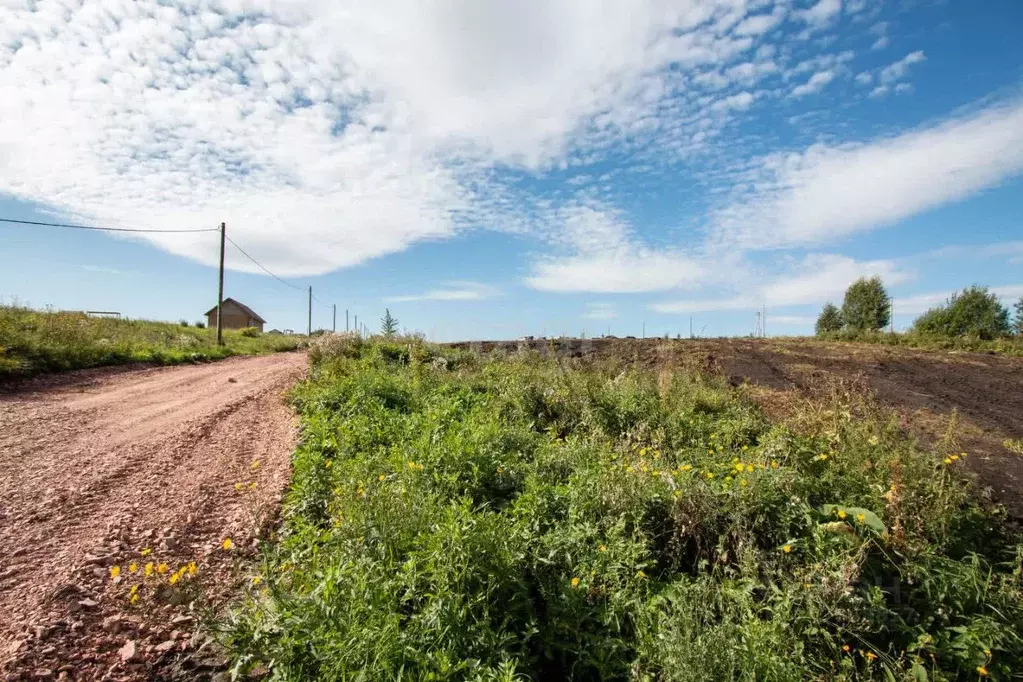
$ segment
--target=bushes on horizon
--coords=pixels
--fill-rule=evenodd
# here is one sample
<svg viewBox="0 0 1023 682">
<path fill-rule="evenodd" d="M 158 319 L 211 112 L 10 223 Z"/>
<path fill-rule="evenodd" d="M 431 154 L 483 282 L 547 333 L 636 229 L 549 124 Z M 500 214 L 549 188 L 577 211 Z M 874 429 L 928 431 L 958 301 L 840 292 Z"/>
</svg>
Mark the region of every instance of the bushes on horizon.
<svg viewBox="0 0 1023 682">
<path fill-rule="evenodd" d="M 870 278 L 860 278 L 846 289 L 841 312 L 841 317 L 846 327 L 859 332 L 880 330 L 889 325 L 891 318 L 891 300 L 884 286 L 880 277 L 876 275 Z"/>
<path fill-rule="evenodd" d="M 933 308 L 924 313 L 915 320 L 912 330 L 918 333 L 950 337 L 971 336 L 984 340 L 990 340 L 1009 335 L 1011 330 L 1008 310 L 1000 302 L 997 296 L 985 287 L 973 285 L 958 293 L 954 293 L 946 303 Z"/>
<path fill-rule="evenodd" d="M 829 302 L 824 305 L 815 325 L 815 331 L 818 336 L 841 331 L 844 323 L 841 312 L 834 304 Z"/>
<path fill-rule="evenodd" d="M 1023 336 L 1023 296 L 1015 303 L 1014 307 L 1015 317 L 1013 325 L 1013 333 L 1019 336 Z"/>
</svg>

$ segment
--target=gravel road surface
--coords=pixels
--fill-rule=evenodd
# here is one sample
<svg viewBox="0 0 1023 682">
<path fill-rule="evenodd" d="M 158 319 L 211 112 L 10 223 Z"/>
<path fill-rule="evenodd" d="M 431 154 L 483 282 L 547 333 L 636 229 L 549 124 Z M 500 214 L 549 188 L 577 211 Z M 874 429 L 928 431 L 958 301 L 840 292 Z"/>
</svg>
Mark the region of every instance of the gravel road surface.
<svg viewBox="0 0 1023 682">
<path fill-rule="evenodd" d="M 239 558 L 255 548 L 260 525 L 272 519 L 289 476 L 289 457 L 296 440 L 296 418 L 283 402 L 281 394 L 305 374 L 305 354 L 289 353 L 181 367 L 94 371 L 51 377 L 0 394 L 0 677 L 7 679 L 150 679 L 170 676 L 171 663 L 185 660 L 183 675 L 201 678 L 201 656 L 192 661 L 195 615 L 190 608 L 226 593 L 240 578 Z M 174 569 L 195 561 L 195 575 L 186 576 L 193 590 L 164 594 L 143 590 L 135 605 L 129 605 L 130 585 L 141 582 L 141 567 L 152 560 Z M 130 562 L 136 562 L 140 572 L 128 575 Z M 115 565 L 122 574 L 116 581 L 110 575 Z M 225 538 L 232 538 L 233 549 L 223 549 Z"/>
</svg>

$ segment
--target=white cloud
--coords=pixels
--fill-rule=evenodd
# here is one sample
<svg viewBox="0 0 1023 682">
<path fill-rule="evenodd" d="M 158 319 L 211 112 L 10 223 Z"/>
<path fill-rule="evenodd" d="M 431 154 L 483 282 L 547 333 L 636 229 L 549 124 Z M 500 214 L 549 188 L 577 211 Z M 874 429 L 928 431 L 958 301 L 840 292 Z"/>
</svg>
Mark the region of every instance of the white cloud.
<svg viewBox="0 0 1023 682">
<path fill-rule="evenodd" d="M 876 51 L 881 50 L 885 48 L 890 44 L 890 40 L 888 36 L 881 36 L 871 45 L 871 49 Z"/>
<path fill-rule="evenodd" d="M 586 310 L 582 316 L 587 319 L 598 320 L 610 320 L 618 316 L 614 305 L 609 303 L 588 303 Z"/>
<path fill-rule="evenodd" d="M 780 12 L 775 12 L 771 14 L 765 14 L 755 15 L 748 17 L 738 24 L 734 30 L 736 35 L 745 36 L 757 36 L 768 32 L 780 24 L 784 18 L 784 13 Z"/>
<path fill-rule="evenodd" d="M 543 257 L 534 263 L 531 274 L 525 278 L 525 283 L 534 289 L 558 292 L 633 293 L 667 290 L 692 285 L 706 277 L 708 273 L 704 265 L 690 255 L 675 249 L 656 249 L 642 243 L 625 223 L 611 212 L 590 206 L 572 206 L 558 212 L 553 219 L 562 223 L 561 240 L 570 253 L 566 255 Z"/>
<path fill-rule="evenodd" d="M 842 7 L 842 0 L 819 0 L 817 3 L 807 9 L 794 12 L 793 16 L 815 27 L 825 27 L 840 15 Z"/>
<path fill-rule="evenodd" d="M 695 95 L 686 76 L 702 68 L 730 65 L 754 45 L 754 37 L 729 32 L 743 21 L 745 8 L 727 0 L 510 1 L 449 3 L 442 0 L 385 0 L 370 3 L 327 0 L 177 0 L 152 2 L 38 0 L 0 5 L 0 192 L 51 207 L 62 215 L 114 226 L 147 226 L 160 229 L 228 225 L 228 232 L 255 257 L 280 275 L 319 274 L 483 224 L 498 229 L 520 229 L 522 203 L 495 179 L 495 168 L 540 170 L 595 156 L 618 140 L 657 140 L 667 152 L 698 146 L 753 100 L 727 91 L 724 105 Z M 215 238 L 180 234 L 143 237 L 170 251 L 210 264 L 216 263 Z M 228 267 L 257 272 L 257 267 L 229 249 Z"/>
<path fill-rule="evenodd" d="M 932 308 L 946 303 L 954 291 L 934 292 L 903 297 L 893 296 L 893 309 L 896 315 L 918 315 Z M 990 291 L 1000 298 L 1003 305 L 1010 305 L 1023 296 L 1023 284 L 995 287 L 991 287 Z"/>
<path fill-rule="evenodd" d="M 879 75 L 879 81 L 883 84 L 892 84 L 904 78 L 908 73 L 911 66 L 927 60 L 923 51 L 916 51 L 909 54 L 902 59 L 892 63 L 882 69 Z"/>
<path fill-rule="evenodd" d="M 819 92 L 825 87 L 834 79 L 836 75 L 834 71 L 824 71 L 815 73 L 805 84 L 800 85 L 793 89 L 791 95 L 797 98 Z"/>
<path fill-rule="evenodd" d="M 444 301 L 477 301 L 492 298 L 499 295 L 500 291 L 494 287 L 482 283 L 467 281 L 449 281 L 444 284 L 443 288 L 434 289 L 421 293 L 387 297 L 383 300 L 390 302 Z"/>
<path fill-rule="evenodd" d="M 890 87 L 886 85 L 881 85 L 872 89 L 870 93 L 869 92 L 869 97 L 874 98 L 878 98 L 882 97 L 886 95 L 890 92 Z"/>
<path fill-rule="evenodd" d="M 102 266 L 84 265 L 80 267 L 86 271 L 95 273 L 113 275 L 123 275 L 130 274 L 129 272 L 124 270 Z"/>
<path fill-rule="evenodd" d="M 861 72 L 855 76 L 856 83 L 863 86 L 868 85 L 872 82 L 873 78 L 872 74 L 868 72 Z"/>
<path fill-rule="evenodd" d="M 996 184 L 1023 171 L 1023 101 L 1017 100 L 904 134 L 867 143 L 839 146 L 815 145 L 800 153 L 770 155 L 762 159 L 737 191 L 729 197 L 728 204 L 711 216 L 718 241 L 746 248 L 765 248 L 827 242 L 893 222 L 950 202 L 957 201 Z"/>
<path fill-rule="evenodd" d="M 815 324 L 816 318 L 812 316 L 788 315 L 770 315 L 768 320 L 772 325 L 799 326 Z"/>
<path fill-rule="evenodd" d="M 908 281 L 914 277 L 914 273 L 895 261 L 887 260 L 860 261 L 844 256 L 832 254 L 811 254 L 785 272 L 775 276 L 743 293 L 724 298 L 671 300 L 659 302 L 649 306 L 653 311 L 664 313 L 683 313 L 734 310 L 754 310 L 765 304 L 768 308 L 810 304 L 822 304 L 827 301 L 840 299 L 848 286 L 858 278 L 879 275 L 889 287 Z"/>
</svg>

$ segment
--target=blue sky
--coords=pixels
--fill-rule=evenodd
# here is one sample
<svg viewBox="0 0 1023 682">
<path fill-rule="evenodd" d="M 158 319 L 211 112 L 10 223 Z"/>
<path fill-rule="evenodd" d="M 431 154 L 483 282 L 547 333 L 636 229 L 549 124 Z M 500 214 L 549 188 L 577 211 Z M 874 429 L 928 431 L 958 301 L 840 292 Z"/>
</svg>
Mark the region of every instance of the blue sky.
<svg viewBox="0 0 1023 682">
<path fill-rule="evenodd" d="M 753 331 L 756 310 L 767 307 L 769 334 L 810 334 L 817 310 L 859 276 L 881 274 L 894 298 L 896 328 L 965 285 L 988 284 L 1009 304 L 1023 293 L 1023 2 L 880 2 L 876 0 L 593 0 L 460 2 L 389 0 L 371 3 L 318 0 L 166 0 L 160 2 L 15 0 L 0 6 L 0 217 L 167 230 L 228 225 L 228 232 L 249 254 L 300 289 L 282 286 L 229 246 L 226 293 L 253 307 L 275 328 L 305 329 L 307 285 L 315 292 L 314 327 L 330 327 L 332 304 L 376 325 L 387 306 L 405 326 L 441 340 L 563 334 L 688 334 L 735 335 Z M 0 296 L 39 307 L 115 310 L 132 317 L 197 320 L 215 302 L 217 246 L 215 233 L 130 236 L 0 224 Z"/>
</svg>

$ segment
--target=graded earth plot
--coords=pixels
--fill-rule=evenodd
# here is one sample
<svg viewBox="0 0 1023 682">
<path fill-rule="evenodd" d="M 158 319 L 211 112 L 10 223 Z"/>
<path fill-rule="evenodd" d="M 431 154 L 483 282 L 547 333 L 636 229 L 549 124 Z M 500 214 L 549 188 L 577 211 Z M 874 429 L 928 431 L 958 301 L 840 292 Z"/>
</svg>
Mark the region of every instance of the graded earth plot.
<svg viewBox="0 0 1023 682">
<path fill-rule="evenodd" d="M 368 343 L 343 337 L 313 349 L 313 376 L 292 394 L 303 419 L 279 540 L 263 550 L 261 577 L 225 620 L 226 643 L 239 670 L 254 668 L 280 680 L 419 679 L 861 680 L 866 679 L 1004 679 L 1023 666 L 1023 594 L 1020 537 L 999 509 L 977 502 L 961 469 L 973 458 L 944 444 L 921 450 L 903 436 L 897 416 L 856 393 L 837 389 L 798 409 L 785 424 L 772 422 L 749 396 L 722 378 L 677 362 L 561 359 L 526 350 L 484 354 L 417 343 Z"/>
</svg>

